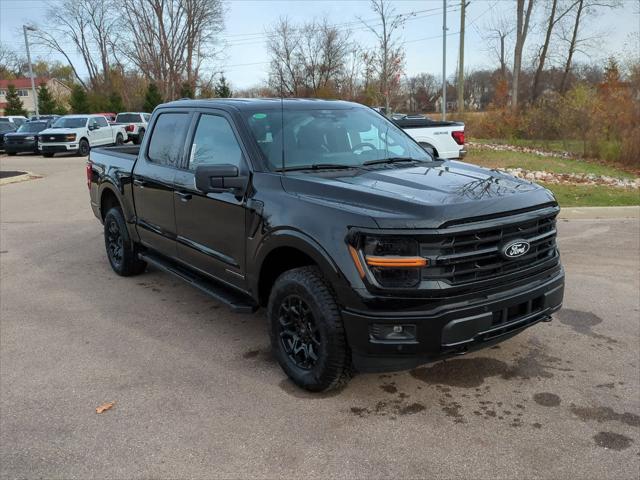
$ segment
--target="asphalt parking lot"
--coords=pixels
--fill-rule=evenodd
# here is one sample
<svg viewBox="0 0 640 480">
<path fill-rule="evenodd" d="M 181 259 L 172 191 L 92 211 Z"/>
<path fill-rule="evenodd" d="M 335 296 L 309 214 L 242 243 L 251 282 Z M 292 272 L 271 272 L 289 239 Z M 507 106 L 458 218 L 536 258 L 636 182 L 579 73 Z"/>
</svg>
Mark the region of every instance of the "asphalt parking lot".
<svg viewBox="0 0 640 480">
<path fill-rule="evenodd" d="M 292 386 L 270 355 L 264 314 L 234 315 L 196 290 L 155 269 L 132 279 L 116 277 L 105 258 L 101 227 L 89 208 L 83 157 L 0 157 L 0 169 L 36 173 L 43 178 L 0 186 L 0 471 L 2 478 L 277 478 L 347 478 L 638 478 L 640 469 L 640 226 L 638 219 L 560 220 L 560 243 L 567 276 L 565 307 L 550 324 L 540 324 L 494 348 L 401 373 L 357 375 L 345 390 L 325 395 L 308 394 Z M 113 400 L 116 407 L 98 416 L 96 406 Z"/>
</svg>

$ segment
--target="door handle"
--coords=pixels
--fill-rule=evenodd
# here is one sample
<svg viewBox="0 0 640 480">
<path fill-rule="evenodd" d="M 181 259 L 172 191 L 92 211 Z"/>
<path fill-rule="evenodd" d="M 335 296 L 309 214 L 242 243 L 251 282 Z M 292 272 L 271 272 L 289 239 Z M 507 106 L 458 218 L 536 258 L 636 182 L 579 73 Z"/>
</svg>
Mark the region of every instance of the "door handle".
<svg viewBox="0 0 640 480">
<path fill-rule="evenodd" d="M 179 196 L 181 200 L 181 201 L 186 202 L 190 201 L 192 199 L 192 195 L 190 193 L 178 191 L 175 191 L 175 194 Z"/>
<path fill-rule="evenodd" d="M 147 186 L 146 185 L 147 183 L 143 180 L 139 179 L 134 179 L 133 181 L 134 185 L 141 187 Z"/>
</svg>

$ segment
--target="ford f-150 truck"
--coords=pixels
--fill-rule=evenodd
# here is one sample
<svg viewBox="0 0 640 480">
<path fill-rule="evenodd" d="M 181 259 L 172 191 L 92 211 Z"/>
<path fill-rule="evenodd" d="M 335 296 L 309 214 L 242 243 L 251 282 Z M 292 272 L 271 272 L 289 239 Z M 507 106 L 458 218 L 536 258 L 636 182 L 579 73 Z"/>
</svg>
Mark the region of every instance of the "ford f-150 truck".
<svg viewBox="0 0 640 480">
<path fill-rule="evenodd" d="M 39 149 L 44 157 L 51 157 L 57 152 L 76 153 L 82 156 L 88 155 L 90 149 L 98 146 L 115 145 L 122 145 L 127 138 L 124 126 L 109 125 L 107 119 L 102 115 L 68 115 L 60 118 L 49 128 L 39 133 Z"/>
<path fill-rule="evenodd" d="M 406 117 L 394 119 L 395 123 L 399 126 L 433 156 L 442 159 L 461 159 L 466 155 L 465 142 L 464 124 L 460 122 L 446 121 L 435 121 L 423 116 L 404 116 Z"/>
<path fill-rule="evenodd" d="M 150 119 L 150 114 L 142 112 L 123 112 L 117 114 L 115 121 L 115 125 L 123 125 L 127 133 L 129 139 L 135 144 L 140 144 L 145 133 Z"/>
<path fill-rule="evenodd" d="M 179 100 L 156 107 L 141 145 L 92 150 L 86 171 L 92 210 L 103 225 L 107 258 L 116 274 L 126 276 L 142 273 L 148 264 L 177 276 L 239 312 L 252 312 L 261 306 L 266 308 L 272 349 L 281 367 L 298 386 L 315 392 L 343 385 L 353 371 L 405 370 L 438 358 L 459 354 L 500 342 L 537 323 L 549 321 L 563 303 L 564 275 L 556 243 L 556 217 L 560 209 L 552 194 L 541 186 L 494 171 L 455 161 L 435 159 L 392 122 L 365 106 L 341 101 L 284 99 Z"/>
</svg>

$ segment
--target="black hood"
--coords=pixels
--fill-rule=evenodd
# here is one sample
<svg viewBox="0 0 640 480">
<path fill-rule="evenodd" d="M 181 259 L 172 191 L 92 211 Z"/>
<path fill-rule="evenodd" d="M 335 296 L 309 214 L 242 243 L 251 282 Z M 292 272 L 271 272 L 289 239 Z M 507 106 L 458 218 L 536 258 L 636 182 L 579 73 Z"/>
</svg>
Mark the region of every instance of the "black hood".
<svg viewBox="0 0 640 480">
<path fill-rule="evenodd" d="M 540 186 L 497 171 L 487 169 L 460 162 L 448 161 L 425 165 L 415 164 L 409 167 L 396 164 L 362 169 L 288 173 L 283 179 L 283 185 L 286 191 L 308 201 L 332 204 L 337 208 L 368 215 L 382 228 L 436 228 L 447 222 L 503 213 L 556 203 L 552 193 Z"/>
</svg>

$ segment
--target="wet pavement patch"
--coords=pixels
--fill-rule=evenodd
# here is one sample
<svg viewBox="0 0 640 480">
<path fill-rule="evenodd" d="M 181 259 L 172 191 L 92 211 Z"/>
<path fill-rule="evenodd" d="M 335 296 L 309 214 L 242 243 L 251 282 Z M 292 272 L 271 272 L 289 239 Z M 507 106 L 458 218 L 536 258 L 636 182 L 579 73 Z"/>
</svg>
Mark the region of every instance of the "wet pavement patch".
<svg viewBox="0 0 640 480">
<path fill-rule="evenodd" d="M 547 407 L 551 407 L 560 406 L 561 400 L 559 396 L 555 394 L 547 392 L 543 392 L 541 393 L 537 393 L 533 395 L 533 400 L 538 404 Z"/>
<path fill-rule="evenodd" d="M 624 435 L 612 432 L 600 432 L 592 437 L 597 445 L 601 447 L 619 451 L 625 449 L 629 447 L 633 441 L 632 439 Z"/>
<path fill-rule="evenodd" d="M 576 332 L 596 339 L 605 341 L 608 343 L 617 343 L 617 340 L 607 336 L 599 334 L 593 331 L 591 328 L 603 322 L 602 318 L 590 312 L 568 309 L 562 309 L 555 315 L 559 318 L 560 322 L 572 328 Z"/>
<path fill-rule="evenodd" d="M 259 348 L 258 350 L 249 350 L 243 353 L 242 356 L 243 358 L 248 359 L 257 357 L 260 353 L 260 352 Z"/>
<path fill-rule="evenodd" d="M 636 427 L 640 426 L 640 416 L 629 412 L 620 413 L 616 412 L 610 407 L 579 407 L 571 404 L 570 410 L 572 413 L 584 421 L 588 421 L 592 420 L 599 423 L 611 421 L 617 421 L 627 425 Z"/>
<path fill-rule="evenodd" d="M 396 387 L 394 382 L 393 382 L 385 384 L 379 386 L 384 391 L 388 393 L 393 394 L 398 392 L 398 388 Z"/>
</svg>

